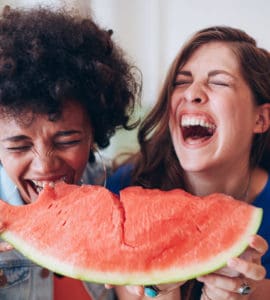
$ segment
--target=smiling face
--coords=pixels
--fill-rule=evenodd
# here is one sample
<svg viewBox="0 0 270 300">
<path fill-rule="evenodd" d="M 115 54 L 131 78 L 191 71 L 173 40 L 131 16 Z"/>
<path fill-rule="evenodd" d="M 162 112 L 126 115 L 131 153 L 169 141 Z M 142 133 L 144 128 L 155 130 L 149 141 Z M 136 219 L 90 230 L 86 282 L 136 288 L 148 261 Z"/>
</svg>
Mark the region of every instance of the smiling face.
<svg viewBox="0 0 270 300">
<path fill-rule="evenodd" d="M 170 129 L 173 144 L 180 163 L 185 171 L 198 172 L 212 170 L 212 168 L 222 168 L 229 165 L 236 167 L 248 164 L 252 139 L 257 126 L 258 114 L 258 109 L 255 105 L 252 92 L 242 76 L 239 64 L 236 56 L 226 43 L 218 42 L 210 42 L 197 49 L 182 68 L 178 70 L 175 80 L 175 87 L 171 98 Z"/>
<path fill-rule="evenodd" d="M 0 159 L 4 168 L 19 190 L 22 198 L 27 203 L 33 202 L 37 197 L 38 193 L 46 183 L 56 182 L 60 180 L 64 180 L 69 183 L 78 183 L 81 177 L 88 160 L 92 142 L 92 132 L 90 124 L 86 114 L 81 106 L 76 103 L 69 101 L 63 109 L 61 118 L 54 121 L 48 120 L 48 115 L 36 115 L 32 122 L 27 125 L 10 118 L 0 119 Z"/>
</svg>

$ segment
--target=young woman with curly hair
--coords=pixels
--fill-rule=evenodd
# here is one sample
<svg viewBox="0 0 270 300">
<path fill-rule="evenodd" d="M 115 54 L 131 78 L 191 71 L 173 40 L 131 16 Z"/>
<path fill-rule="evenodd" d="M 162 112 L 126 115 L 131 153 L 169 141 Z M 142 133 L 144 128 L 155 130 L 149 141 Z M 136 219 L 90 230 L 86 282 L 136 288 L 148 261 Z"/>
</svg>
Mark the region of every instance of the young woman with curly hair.
<svg viewBox="0 0 270 300">
<path fill-rule="evenodd" d="M 107 147 L 117 128 L 133 129 L 136 124 L 132 115 L 140 95 L 141 84 L 136 70 L 125 57 L 123 52 L 111 39 L 112 32 L 100 28 L 93 20 L 63 11 L 52 11 L 41 8 L 27 10 L 13 9 L 6 7 L 0 19 L 0 187 L 0 198 L 14 205 L 22 205 L 34 202 L 44 185 L 62 180 L 72 184 L 96 184 L 103 183 L 104 177 L 103 166 L 95 162 L 95 149 Z M 65 278 L 55 279 L 53 274 L 35 265 L 14 250 L 0 252 L 0 300 L 57 299 L 91 299 L 84 290 L 80 289 L 80 294 L 73 295 L 74 281 L 68 281 L 65 295 L 59 294 L 59 290 L 66 282 Z M 91 285 L 92 299 L 98 299 L 103 287 Z M 8 245 L 2 244 L 2 250 L 9 249 Z M 107 299 L 113 297 L 112 293 Z"/>
</svg>

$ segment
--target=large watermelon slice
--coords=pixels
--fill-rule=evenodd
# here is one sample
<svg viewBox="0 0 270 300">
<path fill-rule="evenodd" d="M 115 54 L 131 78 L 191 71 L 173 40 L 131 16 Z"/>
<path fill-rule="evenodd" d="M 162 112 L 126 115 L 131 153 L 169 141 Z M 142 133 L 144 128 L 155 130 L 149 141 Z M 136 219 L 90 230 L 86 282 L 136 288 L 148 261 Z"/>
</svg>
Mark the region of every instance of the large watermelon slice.
<svg viewBox="0 0 270 300">
<path fill-rule="evenodd" d="M 98 186 L 78 186 L 59 183 L 53 188 L 48 186 L 41 193 L 36 202 L 28 205 L 16 207 L 0 201 L 0 221 L 4 222 L 5 231 L 0 235 L 22 253 L 38 264 L 60 274 L 93 282 L 117 284 L 155 284 L 186 280 L 212 271 L 224 266 L 229 258 L 241 254 L 247 246 L 249 236 L 257 232 L 262 216 L 262 210 L 220 194 L 215 194 L 202 198 L 193 196 L 179 189 L 165 192 L 157 189 L 144 189 L 140 187 L 130 187 L 121 191 L 120 199 L 105 188 Z"/>
</svg>

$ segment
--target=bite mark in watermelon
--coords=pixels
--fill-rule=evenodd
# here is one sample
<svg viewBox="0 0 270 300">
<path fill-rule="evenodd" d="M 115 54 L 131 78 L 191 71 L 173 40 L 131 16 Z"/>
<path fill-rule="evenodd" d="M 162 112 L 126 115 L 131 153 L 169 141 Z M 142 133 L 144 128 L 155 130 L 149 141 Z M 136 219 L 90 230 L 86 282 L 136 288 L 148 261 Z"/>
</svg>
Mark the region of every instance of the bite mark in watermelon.
<svg viewBox="0 0 270 300">
<path fill-rule="evenodd" d="M 255 207 L 222 194 L 214 194 L 202 198 L 194 196 L 179 189 L 164 191 L 156 189 L 144 189 L 140 187 L 128 187 L 120 192 L 120 198 L 103 187 L 87 185 L 81 187 L 58 182 L 54 188 L 47 186 L 40 194 L 36 202 L 22 206 L 11 206 L 0 200 L 0 221 L 4 222 L 5 230 L 0 236 L 34 262 L 57 273 L 91 282 L 118 284 L 138 284 L 147 285 L 183 281 L 208 273 L 224 266 L 229 258 L 240 255 L 247 248 L 249 236 L 256 233 L 260 225 L 262 217 L 262 209 Z"/>
</svg>

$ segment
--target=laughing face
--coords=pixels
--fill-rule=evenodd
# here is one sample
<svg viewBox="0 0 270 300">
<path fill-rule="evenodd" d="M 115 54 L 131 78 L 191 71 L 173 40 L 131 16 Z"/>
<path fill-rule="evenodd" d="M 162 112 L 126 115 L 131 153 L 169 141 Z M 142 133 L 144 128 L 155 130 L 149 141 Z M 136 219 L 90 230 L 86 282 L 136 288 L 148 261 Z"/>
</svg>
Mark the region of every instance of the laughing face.
<svg viewBox="0 0 270 300">
<path fill-rule="evenodd" d="M 169 121 L 171 136 L 175 150 L 181 165 L 185 171 L 197 172 L 210 170 L 218 167 L 222 168 L 229 165 L 237 167 L 241 164 L 248 164 L 251 144 L 258 116 L 257 107 L 255 106 L 252 92 L 241 73 L 238 61 L 236 56 L 226 43 L 218 42 L 212 42 L 197 49 L 182 68 L 177 71 L 171 102 L 170 123 Z"/>
<path fill-rule="evenodd" d="M 10 118 L 0 119 L 0 157 L 2 165 L 19 190 L 22 198 L 27 203 L 33 202 L 44 185 L 54 183 L 58 181 L 63 180 L 69 183 L 78 183 L 81 177 L 88 160 L 92 142 L 92 133 L 90 123 L 82 107 L 70 101 L 64 108 L 61 118 L 56 121 L 49 121 L 47 115 L 38 115 L 28 124 L 20 122 Z"/>
</svg>

